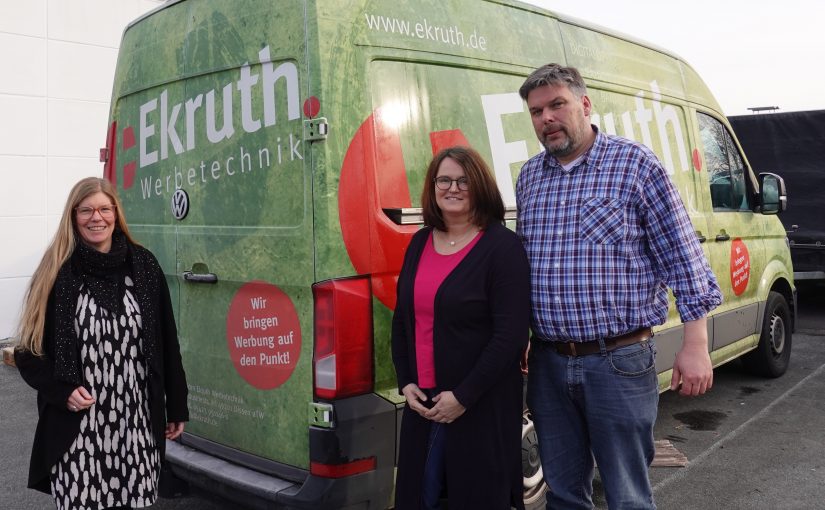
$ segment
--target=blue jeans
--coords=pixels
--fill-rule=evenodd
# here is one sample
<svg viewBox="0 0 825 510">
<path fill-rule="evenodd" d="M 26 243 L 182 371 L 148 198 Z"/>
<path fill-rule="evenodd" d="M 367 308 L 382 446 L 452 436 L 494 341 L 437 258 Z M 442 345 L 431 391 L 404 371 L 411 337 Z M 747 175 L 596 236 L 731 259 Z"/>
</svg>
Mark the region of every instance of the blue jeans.
<svg viewBox="0 0 825 510">
<path fill-rule="evenodd" d="M 431 429 L 427 447 L 428 453 L 426 462 L 422 487 L 422 510 L 437 510 L 441 508 L 440 500 L 445 481 L 444 477 L 445 473 L 444 457 L 445 453 L 445 439 L 446 435 L 443 424 L 435 422 L 431 424 Z"/>
<path fill-rule="evenodd" d="M 655 454 L 653 429 L 657 413 L 658 397 L 657 377 L 655 367 L 655 345 L 650 341 L 619 348 L 613 351 L 577 357 L 562 355 L 546 342 L 536 339 L 531 342 L 527 399 L 535 424 L 544 476 L 550 488 L 547 497 L 547 509 L 592 509 L 592 485 L 596 460 L 610 510 L 641 509 L 656 509 L 647 472 Z"/>
</svg>

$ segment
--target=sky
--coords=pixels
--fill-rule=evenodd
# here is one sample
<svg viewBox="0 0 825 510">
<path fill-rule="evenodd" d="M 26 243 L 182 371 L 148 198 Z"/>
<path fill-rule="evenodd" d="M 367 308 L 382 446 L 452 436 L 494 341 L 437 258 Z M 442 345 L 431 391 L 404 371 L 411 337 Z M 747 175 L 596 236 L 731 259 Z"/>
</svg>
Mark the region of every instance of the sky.
<svg viewBox="0 0 825 510">
<path fill-rule="evenodd" d="M 728 116 L 750 114 L 749 107 L 778 106 L 780 112 L 825 109 L 825 3 L 818 0 L 694 0 L 687 2 L 668 0 L 521 0 L 559 13 L 566 14 L 622 32 L 675 53 L 691 65 L 705 81 Z"/>
</svg>

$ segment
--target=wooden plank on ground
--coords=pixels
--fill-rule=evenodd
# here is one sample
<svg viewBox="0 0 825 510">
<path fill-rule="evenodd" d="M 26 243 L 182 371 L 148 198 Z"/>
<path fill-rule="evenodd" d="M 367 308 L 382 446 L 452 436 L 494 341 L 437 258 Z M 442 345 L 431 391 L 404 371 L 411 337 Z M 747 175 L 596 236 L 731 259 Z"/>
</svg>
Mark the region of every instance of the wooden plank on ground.
<svg viewBox="0 0 825 510">
<path fill-rule="evenodd" d="M 686 456 L 675 447 L 670 440 L 655 440 L 655 456 L 651 467 L 685 467 L 689 462 Z"/>
</svg>

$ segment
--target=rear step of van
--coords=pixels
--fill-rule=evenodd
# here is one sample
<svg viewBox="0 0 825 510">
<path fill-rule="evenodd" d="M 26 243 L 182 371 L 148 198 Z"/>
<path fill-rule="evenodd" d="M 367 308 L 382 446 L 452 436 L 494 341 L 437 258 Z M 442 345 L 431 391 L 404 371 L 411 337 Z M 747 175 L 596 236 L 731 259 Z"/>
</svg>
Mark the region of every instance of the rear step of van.
<svg viewBox="0 0 825 510">
<path fill-rule="evenodd" d="M 333 405 L 335 429 L 308 426 L 310 465 L 327 467 L 308 471 L 246 454 L 203 439 L 186 434 L 182 443 L 167 441 L 166 457 L 174 475 L 192 484 L 228 500 L 256 509 L 280 508 L 346 510 L 389 507 L 393 488 L 395 461 L 395 438 L 400 417 L 398 407 L 380 396 L 372 393 L 335 401 Z"/>
</svg>

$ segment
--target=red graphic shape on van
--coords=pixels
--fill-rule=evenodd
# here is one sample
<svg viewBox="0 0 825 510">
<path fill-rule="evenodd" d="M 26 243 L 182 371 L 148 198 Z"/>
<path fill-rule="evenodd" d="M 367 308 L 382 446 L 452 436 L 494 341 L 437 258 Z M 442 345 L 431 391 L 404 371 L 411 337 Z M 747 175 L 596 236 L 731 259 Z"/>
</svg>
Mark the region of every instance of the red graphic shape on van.
<svg viewBox="0 0 825 510">
<path fill-rule="evenodd" d="M 702 163 L 701 156 L 698 149 L 694 148 L 692 155 L 692 160 L 694 167 L 696 171 L 701 171 L 702 167 Z"/>
<path fill-rule="evenodd" d="M 122 139 L 123 149 L 126 150 L 130 149 L 135 146 L 135 138 L 134 131 L 133 127 L 129 126 L 123 130 L 123 135 Z"/>
<path fill-rule="evenodd" d="M 136 161 L 130 161 L 124 165 L 123 171 L 124 173 L 124 189 L 128 189 L 132 187 L 134 183 L 134 179 L 136 172 Z"/>
<path fill-rule="evenodd" d="M 470 147 L 469 143 L 466 138 L 460 130 L 446 130 L 444 131 L 434 132 L 430 134 L 431 143 L 433 155 L 434 155 L 444 149 L 456 146 Z"/>
<path fill-rule="evenodd" d="M 734 294 L 738 296 L 742 294 L 748 286 L 750 274 L 750 264 L 749 253 L 746 245 L 739 237 L 733 240 L 731 247 L 730 268 L 730 274 L 731 282 Z"/>
<path fill-rule="evenodd" d="M 383 212 L 383 208 L 411 208 L 410 195 L 399 135 L 385 119 L 379 107 L 363 122 L 354 135 L 343 160 L 340 179 L 338 198 L 339 217 L 344 243 L 353 266 L 359 274 L 370 274 L 373 293 L 382 303 L 391 309 L 395 307 L 395 289 L 406 246 L 418 227 L 413 225 L 403 226 L 396 224 Z"/>
<path fill-rule="evenodd" d="M 317 97 L 312 96 L 305 100 L 303 105 L 303 109 L 304 115 L 308 118 L 312 119 L 319 113 L 320 109 L 320 102 Z"/>
<path fill-rule="evenodd" d="M 251 385 L 258 389 L 267 390 L 277 388 L 289 379 L 298 363 L 301 347 L 301 330 L 295 306 L 287 295 L 275 285 L 261 281 L 253 281 L 242 285 L 231 301 L 227 315 L 226 325 L 228 348 L 233 363 L 238 374 Z"/>
<path fill-rule="evenodd" d="M 395 309 L 398 273 L 402 265 L 404 253 L 412 236 L 418 229 L 418 225 L 397 225 L 383 212 L 385 208 L 411 208 L 410 194 L 399 134 L 378 108 L 364 122 L 355 133 L 343 161 L 339 186 L 339 217 L 344 243 L 352 264 L 359 274 L 370 274 L 373 294 L 390 309 Z M 433 154 L 445 148 L 457 145 L 469 146 L 467 139 L 460 130 L 447 130 L 430 133 Z"/>
</svg>

